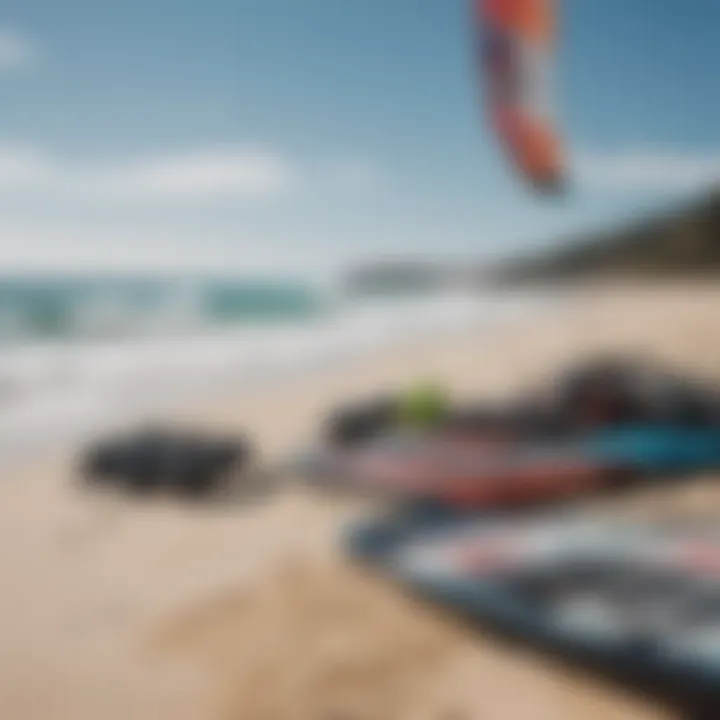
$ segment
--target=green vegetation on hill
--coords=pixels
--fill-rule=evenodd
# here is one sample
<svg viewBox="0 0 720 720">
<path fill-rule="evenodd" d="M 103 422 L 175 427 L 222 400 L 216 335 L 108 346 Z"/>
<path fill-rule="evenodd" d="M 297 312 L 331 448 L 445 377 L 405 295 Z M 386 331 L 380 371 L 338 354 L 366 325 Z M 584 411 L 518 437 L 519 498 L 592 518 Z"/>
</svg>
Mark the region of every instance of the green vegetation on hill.
<svg viewBox="0 0 720 720">
<path fill-rule="evenodd" d="M 630 227 L 577 238 L 550 251 L 505 264 L 495 274 L 495 279 L 501 282 L 518 282 L 591 278 L 610 276 L 657 276 L 706 275 L 720 273 L 720 189 L 694 203 L 656 218 L 639 222 Z"/>
</svg>

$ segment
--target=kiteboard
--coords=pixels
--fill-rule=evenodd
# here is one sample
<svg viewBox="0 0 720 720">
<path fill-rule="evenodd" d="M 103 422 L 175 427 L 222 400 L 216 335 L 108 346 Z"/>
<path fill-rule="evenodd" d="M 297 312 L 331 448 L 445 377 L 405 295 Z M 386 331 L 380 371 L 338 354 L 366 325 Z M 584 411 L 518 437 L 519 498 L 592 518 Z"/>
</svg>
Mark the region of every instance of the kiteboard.
<svg viewBox="0 0 720 720">
<path fill-rule="evenodd" d="M 596 431 L 579 440 L 548 442 L 514 441 L 496 438 L 455 438 L 413 434 L 389 437 L 352 450 L 328 448 L 308 457 L 301 470 L 311 481 L 379 495 L 405 502 L 428 500 L 455 507 L 474 508 L 512 507 L 565 500 L 651 481 L 670 480 L 720 466 L 720 427 L 632 426 Z"/>
<path fill-rule="evenodd" d="M 636 525 L 598 520 L 594 522 L 567 513 L 517 520 L 468 518 L 392 518 L 358 526 L 350 531 L 345 545 L 352 557 L 378 568 L 422 596 L 530 642 L 565 653 L 569 658 L 586 660 L 631 677 L 665 685 L 669 689 L 708 696 L 720 690 L 720 522 L 703 526 L 686 524 L 654 524 Z"/>
</svg>

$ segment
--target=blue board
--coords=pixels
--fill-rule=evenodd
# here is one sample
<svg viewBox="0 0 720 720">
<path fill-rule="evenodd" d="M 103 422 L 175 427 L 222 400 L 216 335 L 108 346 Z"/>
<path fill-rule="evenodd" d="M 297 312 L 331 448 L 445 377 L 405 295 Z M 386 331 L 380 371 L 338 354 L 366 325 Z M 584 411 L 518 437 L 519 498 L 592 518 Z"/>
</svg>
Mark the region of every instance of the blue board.
<svg viewBox="0 0 720 720">
<path fill-rule="evenodd" d="M 594 460 L 632 467 L 647 474 L 661 474 L 696 471 L 720 466 L 720 427 L 695 428 L 691 427 L 669 427 L 637 426 L 604 431 L 579 443 L 579 447 L 585 456 Z"/>
</svg>

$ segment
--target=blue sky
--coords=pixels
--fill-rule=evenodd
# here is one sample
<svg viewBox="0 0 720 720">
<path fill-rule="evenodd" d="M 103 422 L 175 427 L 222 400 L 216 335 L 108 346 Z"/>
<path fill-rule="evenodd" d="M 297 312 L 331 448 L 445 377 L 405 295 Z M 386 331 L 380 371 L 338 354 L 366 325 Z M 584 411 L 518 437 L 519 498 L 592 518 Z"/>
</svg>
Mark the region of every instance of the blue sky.
<svg viewBox="0 0 720 720">
<path fill-rule="evenodd" d="M 498 257 L 557 240 L 576 231 L 615 223 L 701 189 L 720 173 L 720 94 L 713 79 L 720 67 L 720 4 L 715 0 L 565 0 L 563 7 L 559 114 L 576 173 L 570 197 L 560 202 L 540 201 L 528 193 L 501 156 L 484 118 L 466 0 L 61 0 L 15 0 L 0 13 L 0 265 L 7 267 L 75 267 L 110 266 L 247 269 L 256 266 L 313 267 L 376 254 L 450 254 Z"/>
</svg>

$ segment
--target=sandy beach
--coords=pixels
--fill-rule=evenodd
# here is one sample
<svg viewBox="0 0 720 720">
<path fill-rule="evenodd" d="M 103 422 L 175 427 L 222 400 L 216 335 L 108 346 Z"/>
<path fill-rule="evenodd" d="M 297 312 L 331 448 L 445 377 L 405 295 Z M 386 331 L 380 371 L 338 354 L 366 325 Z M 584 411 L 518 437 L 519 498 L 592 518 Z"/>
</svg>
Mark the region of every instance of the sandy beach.
<svg viewBox="0 0 720 720">
<path fill-rule="evenodd" d="M 345 522 L 365 511 L 368 503 L 311 492 L 285 476 L 221 502 L 199 505 L 166 498 L 139 501 L 109 493 L 87 493 L 73 478 L 71 454 L 36 459 L 28 469 L 7 474 L 0 486 L 0 717 L 12 720 L 447 720 L 661 720 L 664 710 L 591 676 L 465 627 L 450 615 L 421 605 L 339 556 L 336 539 Z M 324 410 L 344 398 L 390 387 L 418 374 L 442 377 L 459 397 L 494 397 L 544 379 L 559 364 L 599 350 L 639 351 L 720 380 L 720 291 L 678 286 L 579 293 L 567 311 L 501 331 L 481 332 L 380 352 L 360 362 L 340 364 L 252 397 L 232 392 L 184 414 L 182 420 L 211 429 L 247 429 L 263 450 L 266 465 L 310 436 Z M 720 512 L 720 493 L 711 477 L 670 493 L 639 493 L 614 505 L 631 512 Z"/>
</svg>

